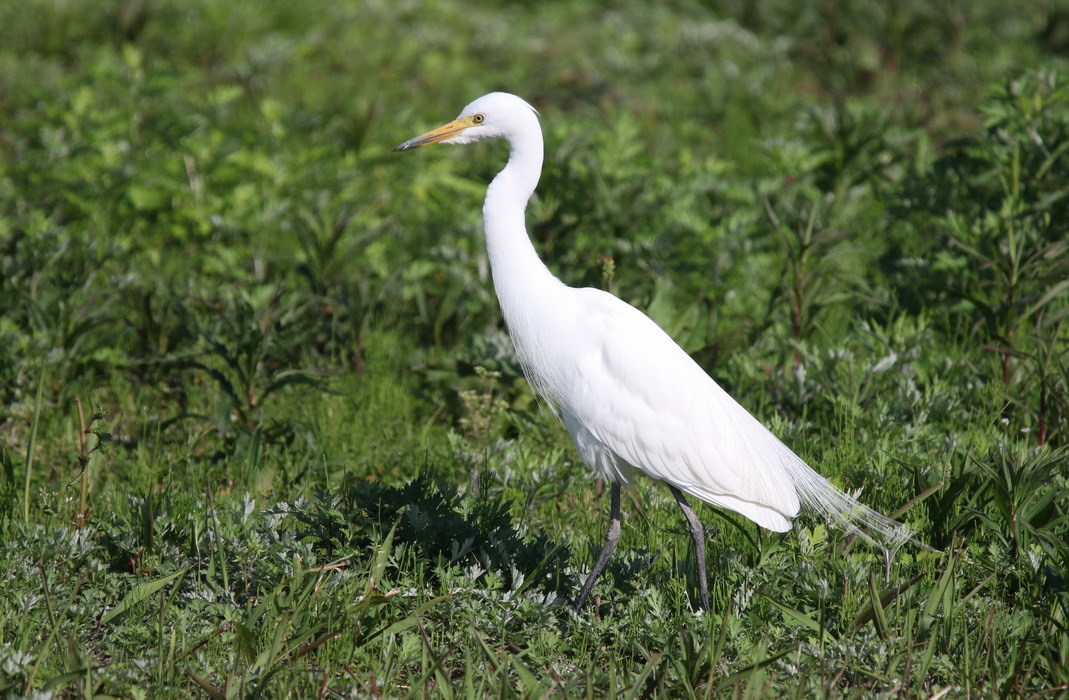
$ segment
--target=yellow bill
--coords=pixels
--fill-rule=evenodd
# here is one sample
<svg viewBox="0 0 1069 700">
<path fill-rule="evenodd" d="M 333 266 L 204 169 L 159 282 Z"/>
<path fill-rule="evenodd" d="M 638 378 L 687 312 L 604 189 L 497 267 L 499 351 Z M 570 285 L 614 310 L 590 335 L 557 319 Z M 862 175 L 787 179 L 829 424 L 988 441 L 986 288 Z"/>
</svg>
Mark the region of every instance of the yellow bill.
<svg viewBox="0 0 1069 700">
<path fill-rule="evenodd" d="M 426 133 L 409 140 L 396 147 L 394 151 L 403 151 L 443 141 L 459 135 L 460 133 L 482 121 L 482 114 L 460 118 Z"/>
</svg>

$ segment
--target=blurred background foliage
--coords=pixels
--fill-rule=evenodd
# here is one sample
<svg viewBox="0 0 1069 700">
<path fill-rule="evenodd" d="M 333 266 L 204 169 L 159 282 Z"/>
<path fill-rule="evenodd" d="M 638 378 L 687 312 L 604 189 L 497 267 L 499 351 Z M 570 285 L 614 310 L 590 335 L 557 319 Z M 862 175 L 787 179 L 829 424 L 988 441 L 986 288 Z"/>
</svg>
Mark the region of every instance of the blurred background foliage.
<svg viewBox="0 0 1069 700">
<path fill-rule="evenodd" d="M 0 602 L 0 687 L 9 692 L 308 695 L 322 683 L 343 692 L 590 693 L 842 692 L 1027 694 L 1065 687 L 1069 629 L 1066 443 L 1069 439 L 1069 165 L 1069 9 L 1060 0 L 1020 3 L 909 0 L 581 2 L 35 0 L 0 5 L 0 413 L 2 567 L 13 595 Z M 686 540 L 667 500 L 647 483 L 634 490 L 621 558 L 598 590 L 605 617 L 571 619 L 559 604 L 589 565 L 606 505 L 551 414 L 533 400 L 503 332 L 481 238 L 480 198 L 505 155 L 500 144 L 393 155 L 393 145 L 453 117 L 466 102 L 492 89 L 520 93 L 542 112 L 547 164 L 527 221 L 547 264 L 569 284 L 605 287 L 649 313 L 731 392 L 823 472 L 887 513 L 911 504 L 903 515 L 940 554 L 900 553 L 893 580 L 882 580 L 882 563 L 803 517 L 796 541 L 757 537 L 741 519 L 711 509 L 714 616 L 689 615 Z"/>
</svg>

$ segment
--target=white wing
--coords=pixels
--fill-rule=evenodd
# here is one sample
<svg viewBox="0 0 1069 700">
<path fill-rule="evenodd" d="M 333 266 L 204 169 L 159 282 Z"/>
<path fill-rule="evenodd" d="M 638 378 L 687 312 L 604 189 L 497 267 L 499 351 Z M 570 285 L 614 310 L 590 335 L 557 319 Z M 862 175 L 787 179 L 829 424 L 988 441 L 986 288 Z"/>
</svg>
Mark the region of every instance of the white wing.
<svg viewBox="0 0 1069 700">
<path fill-rule="evenodd" d="M 574 312 L 559 319 L 553 343 L 543 336 L 534 364 L 554 368 L 554 377 L 534 377 L 535 384 L 558 406 L 584 458 L 593 465 L 615 456 L 650 476 L 669 483 L 699 499 L 738 512 L 770 530 L 785 531 L 798 511 L 800 499 L 850 530 L 864 535 L 857 525 L 878 531 L 896 544 L 908 537 L 908 531 L 896 522 L 870 510 L 836 488 L 810 468 L 701 369 L 660 327 L 638 310 L 611 295 L 596 289 L 567 289 L 568 305 Z M 528 369 L 538 375 L 537 365 Z"/>
</svg>

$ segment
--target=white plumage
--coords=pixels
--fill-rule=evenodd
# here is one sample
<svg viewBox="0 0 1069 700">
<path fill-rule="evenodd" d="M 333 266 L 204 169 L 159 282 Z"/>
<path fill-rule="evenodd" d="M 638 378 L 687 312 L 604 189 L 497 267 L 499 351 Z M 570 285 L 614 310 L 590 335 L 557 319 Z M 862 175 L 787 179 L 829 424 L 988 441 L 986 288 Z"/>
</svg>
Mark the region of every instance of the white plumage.
<svg viewBox="0 0 1069 700">
<path fill-rule="evenodd" d="M 601 289 L 568 287 L 553 276 L 537 256 L 526 231 L 524 213 L 542 170 L 543 142 L 536 111 L 518 96 L 493 92 L 470 103 L 454 121 L 397 147 L 400 151 L 437 142 L 457 144 L 500 137 L 511 145 L 508 163 L 489 185 L 483 209 L 485 234 L 495 289 L 521 364 L 535 391 L 553 406 L 571 434 L 581 457 L 594 471 L 613 482 L 613 512 L 606 544 L 575 605 L 580 607 L 619 538 L 619 484 L 629 482 L 637 471 L 668 484 L 690 522 L 700 570 L 698 578 L 703 607 L 708 607 L 704 565 L 704 532 L 680 492 L 741 514 L 770 530 L 785 531 L 803 502 L 842 526 L 869 539 L 871 531 L 892 548 L 909 538 L 908 529 L 857 502 L 816 473 L 721 388 L 664 331 L 640 311 Z"/>
</svg>

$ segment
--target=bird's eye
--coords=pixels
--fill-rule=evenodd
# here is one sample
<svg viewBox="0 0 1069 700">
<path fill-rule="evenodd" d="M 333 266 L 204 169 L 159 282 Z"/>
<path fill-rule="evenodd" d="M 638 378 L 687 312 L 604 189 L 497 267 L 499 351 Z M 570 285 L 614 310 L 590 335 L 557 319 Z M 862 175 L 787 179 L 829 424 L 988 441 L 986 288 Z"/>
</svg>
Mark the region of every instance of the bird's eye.
<svg viewBox="0 0 1069 700">
<path fill-rule="evenodd" d="M 472 117 L 472 119 L 473 123 L 477 124 L 481 124 L 484 120 L 484 115 L 482 114 L 477 114 Z"/>
</svg>

